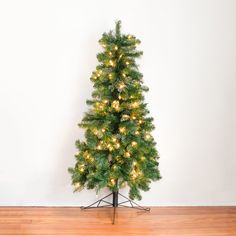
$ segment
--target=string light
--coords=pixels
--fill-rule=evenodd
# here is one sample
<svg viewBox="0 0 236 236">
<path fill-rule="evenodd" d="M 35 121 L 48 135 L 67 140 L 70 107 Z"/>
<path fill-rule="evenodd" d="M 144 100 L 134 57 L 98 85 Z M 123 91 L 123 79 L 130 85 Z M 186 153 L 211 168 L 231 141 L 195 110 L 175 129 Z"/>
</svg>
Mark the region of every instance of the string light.
<svg viewBox="0 0 236 236">
<path fill-rule="evenodd" d="M 122 90 L 125 86 L 126 85 L 122 82 L 120 82 L 118 86 L 119 90 Z"/>
<path fill-rule="evenodd" d="M 135 179 L 143 174 L 142 173 L 141 171 L 132 170 L 131 174 L 131 178 L 134 179 Z"/>
<path fill-rule="evenodd" d="M 123 115 L 122 116 L 123 121 L 124 120 L 128 120 L 130 116 L 126 114 L 125 114 Z"/>
<path fill-rule="evenodd" d="M 105 130 L 107 129 L 103 128 L 100 130 L 104 133 L 107 131 Z"/>
<path fill-rule="evenodd" d="M 139 135 L 141 133 L 139 131 L 135 131 L 135 135 Z"/>
<path fill-rule="evenodd" d="M 111 178 L 113 179 L 110 180 L 112 185 L 115 185 L 115 179 Z"/>
<path fill-rule="evenodd" d="M 120 148 L 120 143 L 116 143 L 115 145 L 116 149 Z"/>
<path fill-rule="evenodd" d="M 109 56 L 112 56 L 112 52 L 109 52 Z"/>
<path fill-rule="evenodd" d="M 112 151 L 114 149 L 110 143 L 108 144 L 107 145 L 108 150 L 109 148 L 109 151 Z"/>
<path fill-rule="evenodd" d="M 134 169 L 131 173 L 131 177 L 134 179 L 138 177 L 138 174 Z"/>
<path fill-rule="evenodd" d="M 112 137 L 112 141 L 115 142 L 117 142 L 117 138 L 116 137 Z"/>
<path fill-rule="evenodd" d="M 110 80 L 111 78 L 112 80 L 112 74 L 111 73 L 108 75 Z"/>
<path fill-rule="evenodd" d="M 151 135 L 148 133 L 145 134 L 145 139 L 148 140 L 151 138 Z"/>
<path fill-rule="evenodd" d="M 132 37 L 133 36 L 129 34 L 128 37 L 128 39 L 131 39 Z"/>
<path fill-rule="evenodd" d="M 96 149 L 101 150 L 102 150 L 102 147 L 99 143 L 96 148 Z"/>
<path fill-rule="evenodd" d="M 89 160 L 91 156 L 88 152 L 89 151 L 85 151 L 84 154 L 84 158 L 87 160 Z"/>
<path fill-rule="evenodd" d="M 132 115 L 131 118 L 132 120 L 136 120 L 136 116 L 134 115 Z"/>
<path fill-rule="evenodd" d="M 97 129 L 93 129 L 92 131 L 95 135 L 99 135 L 97 134 L 99 133 Z"/>
<path fill-rule="evenodd" d="M 120 107 L 120 104 L 118 100 L 116 100 L 112 102 L 112 108 L 113 108 L 117 111 L 119 111 Z"/>
<path fill-rule="evenodd" d="M 98 109 L 103 110 L 104 108 L 104 104 L 99 102 L 95 102 L 97 103 L 95 104 L 97 108 Z"/>
<path fill-rule="evenodd" d="M 118 50 L 118 46 L 115 46 L 114 49 L 117 50 Z"/>
<path fill-rule="evenodd" d="M 109 102 L 109 101 L 105 99 L 104 101 L 103 99 L 103 103 L 106 104 Z"/>
<path fill-rule="evenodd" d="M 98 77 L 100 77 L 102 73 L 102 70 L 98 70 L 96 73 Z"/>
<path fill-rule="evenodd" d="M 135 161 L 133 161 L 133 166 L 136 166 L 137 164 L 137 162 Z"/>
<path fill-rule="evenodd" d="M 78 182 L 74 183 L 74 185 L 75 189 L 79 189 L 81 186 L 82 185 Z"/>
<path fill-rule="evenodd" d="M 128 158 L 131 156 L 130 151 L 129 153 L 128 151 L 124 153 L 124 156 Z"/>
<path fill-rule="evenodd" d="M 131 144 L 133 147 L 137 146 L 137 142 L 136 141 L 132 141 Z"/>
<path fill-rule="evenodd" d="M 120 58 L 124 55 L 122 54 L 120 54 L 119 59 L 122 59 Z"/>
<path fill-rule="evenodd" d="M 135 44 L 135 46 L 138 46 L 140 44 L 140 40 L 137 40 Z"/>
<path fill-rule="evenodd" d="M 115 65 L 114 61 L 110 60 L 109 61 L 109 65 L 113 67 L 115 66 Z"/>
<path fill-rule="evenodd" d="M 144 123 L 142 122 L 144 121 L 140 119 L 138 122 L 140 124 Z"/>
<path fill-rule="evenodd" d="M 137 108 L 139 106 L 139 102 L 135 101 L 136 102 L 131 103 L 131 107 L 133 108 Z"/>
<path fill-rule="evenodd" d="M 104 48 L 106 48 L 106 44 L 105 43 L 101 43 L 101 46 Z"/>
<path fill-rule="evenodd" d="M 120 127 L 119 130 L 120 133 L 125 133 L 126 131 L 126 127 Z"/>
<path fill-rule="evenodd" d="M 128 65 L 130 64 L 129 61 L 126 61 L 125 64 Z"/>
<path fill-rule="evenodd" d="M 143 156 L 141 156 L 141 160 L 144 161 L 146 158 Z"/>
<path fill-rule="evenodd" d="M 122 75 L 125 79 L 126 75 L 125 72 L 124 74 L 123 72 Z"/>
</svg>

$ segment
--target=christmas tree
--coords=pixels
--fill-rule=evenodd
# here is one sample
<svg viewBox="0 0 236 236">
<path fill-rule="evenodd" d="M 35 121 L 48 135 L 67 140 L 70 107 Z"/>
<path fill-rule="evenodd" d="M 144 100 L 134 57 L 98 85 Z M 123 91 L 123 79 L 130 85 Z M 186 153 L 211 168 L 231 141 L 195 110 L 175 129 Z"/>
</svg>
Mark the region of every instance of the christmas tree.
<svg viewBox="0 0 236 236">
<path fill-rule="evenodd" d="M 140 190 L 149 191 L 149 186 L 151 181 L 155 181 L 161 179 L 158 167 L 158 160 L 159 156 L 155 146 L 156 144 L 150 132 L 154 129 L 153 118 L 148 116 L 149 112 L 146 104 L 144 100 L 143 92 L 149 91 L 147 87 L 143 85 L 143 76 L 139 71 L 135 59 L 142 55 L 142 51 L 136 50 L 141 41 L 132 35 L 121 34 L 121 22 L 118 21 L 114 32 L 104 33 L 99 41 L 104 51 L 96 55 L 99 63 L 90 79 L 93 83 L 94 90 L 92 94 L 92 99 L 86 101 L 90 108 L 82 120 L 79 126 L 85 129 L 85 141 L 76 140 L 76 146 L 78 151 L 75 155 L 76 163 L 74 168 L 69 168 L 72 178 L 72 182 L 76 191 L 86 188 L 99 190 L 107 186 L 113 192 L 118 191 L 119 189 L 128 185 L 129 189 L 129 198 L 141 200 Z"/>
</svg>

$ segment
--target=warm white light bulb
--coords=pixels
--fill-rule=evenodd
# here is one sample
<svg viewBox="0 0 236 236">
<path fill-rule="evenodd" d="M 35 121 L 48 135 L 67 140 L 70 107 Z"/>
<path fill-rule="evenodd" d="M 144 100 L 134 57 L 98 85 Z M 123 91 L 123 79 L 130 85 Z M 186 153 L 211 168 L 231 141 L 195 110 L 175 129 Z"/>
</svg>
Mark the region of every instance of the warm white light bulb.
<svg viewBox="0 0 236 236">
<path fill-rule="evenodd" d="M 132 108 L 137 108 L 139 106 L 139 102 L 136 101 L 131 104 Z"/>
<path fill-rule="evenodd" d="M 137 146 L 137 142 L 136 141 L 132 141 L 131 144 L 133 147 Z"/>
<path fill-rule="evenodd" d="M 111 60 L 109 60 L 109 64 L 113 67 L 115 65 L 113 61 Z"/>
<path fill-rule="evenodd" d="M 124 133 L 126 130 L 126 128 L 124 127 L 120 127 L 119 129 L 120 133 Z"/>
<path fill-rule="evenodd" d="M 78 181 L 77 183 L 74 183 L 75 190 L 76 189 L 77 189 L 81 187 L 81 185 Z"/>
<path fill-rule="evenodd" d="M 122 82 L 121 82 L 118 87 L 120 88 L 118 89 L 123 89 L 125 86 L 126 85 Z"/>
<path fill-rule="evenodd" d="M 125 154 L 125 157 L 129 158 L 131 156 L 130 153 L 131 152 L 126 151 L 128 152 L 125 152 L 124 156 Z"/>
<path fill-rule="evenodd" d="M 143 122 L 141 119 L 137 122 L 140 124 L 144 123 Z"/>
</svg>

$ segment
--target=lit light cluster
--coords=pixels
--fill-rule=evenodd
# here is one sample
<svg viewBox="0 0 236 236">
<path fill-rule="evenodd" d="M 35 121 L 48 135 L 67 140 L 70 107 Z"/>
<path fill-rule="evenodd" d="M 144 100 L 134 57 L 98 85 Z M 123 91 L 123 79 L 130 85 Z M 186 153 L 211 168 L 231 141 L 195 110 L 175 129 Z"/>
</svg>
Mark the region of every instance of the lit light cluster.
<svg viewBox="0 0 236 236">
<path fill-rule="evenodd" d="M 136 147 L 137 146 L 137 142 L 136 141 L 132 141 L 131 143 L 132 147 Z"/>
<path fill-rule="evenodd" d="M 126 131 L 126 127 L 120 127 L 119 130 L 119 132 L 124 134 Z"/>
<path fill-rule="evenodd" d="M 113 67 L 115 67 L 115 62 L 113 60 L 109 60 L 109 65 Z"/>
<path fill-rule="evenodd" d="M 124 156 L 127 158 L 131 157 L 131 155 L 129 151 L 128 151 L 124 153 Z"/>
<path fill-rule="evenodd" d="M 112 103 L 112 108 L 113 108 L 117 111 L 121 110 L 120 109 L 120 104 L 118 100 L 114 100 Z"/>
<path fill-rule="evenodd" d="M 78 166 L 80 172 L 84 172 L 85 168 L 85 166 L 86 165 L 82 164 Z"/>
<path fill-rule="evenodd" d="M 135 101 L 130 104 L 131 108 L 133 108 L 134 109 L 139 107 L 139 102 L 137 101 Z"/>
<path fill-rule="evenodd" d="M 138 177 L 142 175 L 142 173 L 139 169 L 138 171 L 134 169 L 133 169 L 130 174 L 132 179 L 134 180 L 138 178 Z"/>
<path fill-rule="evenodd" d="M 102 102 L 96 102 L 95 105 L 95 109 L 100 110 L 104 110 L 105 106 L 106 105 Z"/>
<path fill-rule="evenodd" d="M 75 190 L 79 190 L 81 187 L 81 186 L 80 182 L 76 182 L 75 184 L 74 182 L 74 186 Z"/>
<path fill-rule="evenodd" d="M 120 82 L 118 85 L 118 90 L 121 91 L 125 88 L 125 86 L 124 82 Z"/>
</svg>

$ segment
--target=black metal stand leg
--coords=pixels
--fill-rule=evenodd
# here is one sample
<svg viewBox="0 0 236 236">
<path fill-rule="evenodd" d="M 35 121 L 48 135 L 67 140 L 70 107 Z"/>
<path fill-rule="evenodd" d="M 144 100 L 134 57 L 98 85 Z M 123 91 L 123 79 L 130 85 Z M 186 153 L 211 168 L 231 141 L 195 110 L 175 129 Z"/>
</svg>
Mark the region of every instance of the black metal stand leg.
<svg viewBox="0 0 236 236">
<path fill-rule="evenodd" d="M 82 209 L 86 210 L 84 209 L 100 208 L 111 206 L 113 206 L 113 204 L 104 200 L 105 199 L 113 194 L 111 193 L 106 196 L 91 204 L 85 207 L 83 206 L 80 208 Z M 108 205 L 104 205 L 100 206 L 101 202 L 103 202 L 107 204 Z M 95 205 L 97 206 L 94 206 Z"/>
<path fill-rule="evenodd" d="M 116 216 L 116 211 L 117 207 L 124 207 L 131 208 L 139 210 L 148 211 L 150 211 L 150 208 L 146 207 L 143 207 L 138 204 L 125 196 L 117 191 L 115 191 L 111 193 L 93 203 L 85 207 L 82 206 L 81 209 L 86 210 L 86 209 L 101 208 L 109 208 L 107 207 L 113 208 L 112 224 L 115 224 Z M 121 202 L 118 202 L 118 198 L 119 196 L 123 197 L 125 200 Z M 105 199 L 109 197 L 112 196 L 112 202 L 109 202 L 105 200 Z M 101 203 L 105 203 L 107 205 L 100 205 Z M 124 204 L 129 203 L 131 205 L 129 206 Z"/>
<path fill-rule="evenodd" d="M 125 196 L 120 193 L 118 193 L 118 194 L 127 200 L 124 201 L 119 203 L 118 205 L 124 207 L 132 208 L 140 210 L 150 211 L 150 208 L 146 207 L 143 207 L 138 204 L 135 202 L 131 200 Z M 127 203 L 129 202 L 131 206 L 128 206 L 122 204 Z"/>
</svg>

